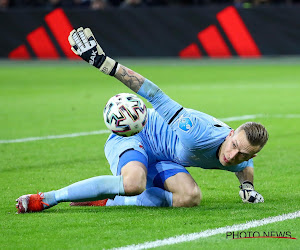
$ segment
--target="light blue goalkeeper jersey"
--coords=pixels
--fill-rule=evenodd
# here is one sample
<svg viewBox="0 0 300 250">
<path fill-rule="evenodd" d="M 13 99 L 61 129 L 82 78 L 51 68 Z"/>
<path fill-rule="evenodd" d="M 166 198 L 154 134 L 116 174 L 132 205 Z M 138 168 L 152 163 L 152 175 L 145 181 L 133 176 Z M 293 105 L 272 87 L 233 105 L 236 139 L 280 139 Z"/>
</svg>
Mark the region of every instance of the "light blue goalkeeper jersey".
<svg viewBox="0 0 300 250">
<path fill-rule="evenodd" d="M 247 166 L 253 167 L 253 160 L 246 161 L 234 166 L 225 167 L 220 163 L 217 155 L 219 147 L 224 141 L 231 129 L 228 125 L 209 115 L 198 111 L 184 108 L 166 95 L 154 84 L 147 79 L 137 93 L 147 99 L 152 105 L 154 109 L 148 109 L 148 120 L 146 125 L 142 131 L 136 136 L 140 137 L 149 158 L 148 162 L 167 161 L 172 161 L 184 166 L 188 166 L 199 167 L 207 169 L 221 169 L 236 172 L 243 170 Z"/>
</svg>

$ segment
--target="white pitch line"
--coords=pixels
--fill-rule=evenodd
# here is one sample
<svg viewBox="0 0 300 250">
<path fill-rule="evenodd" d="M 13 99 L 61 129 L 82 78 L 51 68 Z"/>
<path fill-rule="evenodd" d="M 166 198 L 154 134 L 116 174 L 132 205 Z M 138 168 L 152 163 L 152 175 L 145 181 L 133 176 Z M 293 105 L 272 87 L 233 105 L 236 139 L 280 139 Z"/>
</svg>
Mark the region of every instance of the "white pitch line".
<svg viewBox="0 0 300 250">
<path fill-rule="evenodd" d="M 34 141 L 42 140 L 57 139 L 67 138 L 74 137 L 84 136 L 102 134 L 110 133 L 110 131 L 108 130 L 97 130 L 99 131 L 81 132 L 69 134 L 57 135 L 53 135 L 38 137 L 33 137 L 16 139 L 0 140 L 0 144 L 17 143 L 27 142 Z M 236 116 L 232 117 L 222 118 L 219 119 L 225 122 L 236 121 L 237 121 L 253 119 L 260 118 L 284 118 L 289 119 L 296 118 L 300 118 L 300 114 L 286 114 L 284 115 L 280 114 L 274 115 L 256 114 L 252 115 Z"/>
<path fill-rule="evenodd" d="M 296 212 L 262 219 L 260 220 L 254 220 L 246 223 L 229 226 L 221 227 L 219 228 L 206 230 L 198 233 L 185 234 L 178 236 L 167 238 L 162 240 L 158 240 L 150 242 L 146 242 L 141 244 L 131 245 L 126 246 L 118 248 L 114 248 L 114 250 L 133 250 L 146 249 L 164 246 L 167 245 L 172 245 L 185 242 L 192 241 L 202 238 L 206 238 L 211 236 L 228 232 L 245 230 L 277 222 L 279 222 L 300 217 L 300 211 L 296 211 Z"/>
<path fill-rule="evenodd" d="M 252 114 L 254 115 L 250 115 L 238 116 L 234 117 L 220 118 L 220 120 L 226 122 L 233 121 L 237 121 L 253 119 L 260 118 L 284 118 L 289 119 L 296 118 L 300 118 L 300 114 L 284 114 L 286 115 L 278 114 L 273 115 L 259 114 Z"/>
<path fill-rule="evenodd" d="M 42 140 L 57 139 L 66 138 L 83 136 L 92 135 L 103 134 L 111 132 L 108 130 L 97 130 L 99 131 L 82 132 L 69 134 L 57 135 L 52 135 L 41 137 L 33 137 L 17 139 L 5 140 L 0 140 L 0 144 L 9 143 L 18 143 L 25 142 Z"/>
<path fill-rule="evenodd" d="M 219 119 L 222 121 L 227 122 L 234 121 L 238 121 L 252 119 L 264 117 L 268 117 L 266 115 L 260 114 L 255 114 L 251 115 L 237 116 L 232 117 L 222 118 Z"/>
</svg>

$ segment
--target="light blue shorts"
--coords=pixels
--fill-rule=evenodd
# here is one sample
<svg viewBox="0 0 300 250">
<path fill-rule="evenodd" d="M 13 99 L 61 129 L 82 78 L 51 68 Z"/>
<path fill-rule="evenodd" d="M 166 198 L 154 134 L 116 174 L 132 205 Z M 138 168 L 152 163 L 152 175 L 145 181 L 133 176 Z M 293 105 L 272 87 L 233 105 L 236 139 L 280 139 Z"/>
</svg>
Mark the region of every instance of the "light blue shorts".
<svg viewBox="0 0 300 250">
<path fill-rule="evenodd" d="M 111 134 L 107 140 L 107 141 L 104 148 L 105 154 L 106 157 L 110 165 L 110 169 L 113 175 L 117 176 L 120 172 L 120 169 L 118 172 L 119 159 L 120 155 L 124 152 L 130 149 L 136 150 L 143 154 L 149 162 L 149 158 L 145 150 L 141 140 L 140 137 L 136 136 L 126 137 L 118 136 L 114 134 Z"/>
<path fill-rule="evenodd" d="M 104 148 L 106 157 L 110 165 L 110 169 L 113 175 L 119 175 L 122 167 L 119 163 L 120 156 L 126 151 L 131 149 L 136 150 L 144 155 L 148 161 L 147 178 L 147 184 L 146 189 L 154 186 L 164 188 L 164 184 L 165 180 L 172 176 L 173 176 L 180 172 L 189 173 L 183 166 L 171 161 L 156 161 L 150 157 L 147 153 L 145 149 L 142 141 L 140 137 L 136 136 L 127 137 L 123 137 L 111 134 L 108 139 L 106 143 Z"/>
</svg>

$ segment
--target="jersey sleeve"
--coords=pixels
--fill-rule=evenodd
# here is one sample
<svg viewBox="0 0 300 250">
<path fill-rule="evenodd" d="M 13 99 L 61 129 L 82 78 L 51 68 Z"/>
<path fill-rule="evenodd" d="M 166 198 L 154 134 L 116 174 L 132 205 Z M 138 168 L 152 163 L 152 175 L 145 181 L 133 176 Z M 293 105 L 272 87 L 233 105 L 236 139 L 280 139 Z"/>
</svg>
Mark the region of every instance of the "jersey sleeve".
<svg viewBox="0 0 300 250">
<path fill-rule="evenodd" d="M 165 121 L 169 124 L 172 119 L 183 107 L 175 101 L 173 100 L 165 94 L 163 92 L 159 87 L 147 79 L 146 79 L 137 93 L 146 99 L 151 103 L 153 107 Z"/>
<path fill-rule="evenodd" d="M 181 142 L 188 148 L 196 148 L 204 134 L 209 133 L 209 126 L 206 126 L 205 121 L 189 112 L 185 109 L 178 103 L 165 94 L 159 87 L 150 81 L 146 79 L 140 89 L 137 93 L 146 99 L 151 103 L 153 107 L 164 120 L 176 133 L 180 139 Z"/>
</svg>

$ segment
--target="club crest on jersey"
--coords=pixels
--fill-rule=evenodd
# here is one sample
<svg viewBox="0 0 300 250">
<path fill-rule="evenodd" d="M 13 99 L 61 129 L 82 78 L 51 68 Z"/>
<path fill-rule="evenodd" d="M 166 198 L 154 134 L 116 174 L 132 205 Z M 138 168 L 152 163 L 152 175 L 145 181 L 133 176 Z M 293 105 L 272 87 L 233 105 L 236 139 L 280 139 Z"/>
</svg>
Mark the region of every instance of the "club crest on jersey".
<svg viewBox="0 0 300 250">
<path fill-rule="evenodd" d="M 181 119 L 180 117 L 179 124 L 179 128 L 186 132 L 190 130 L 190 129 L 193 125 L 190 119 L 191 118 L 182 117 Z"/>
</svg>

